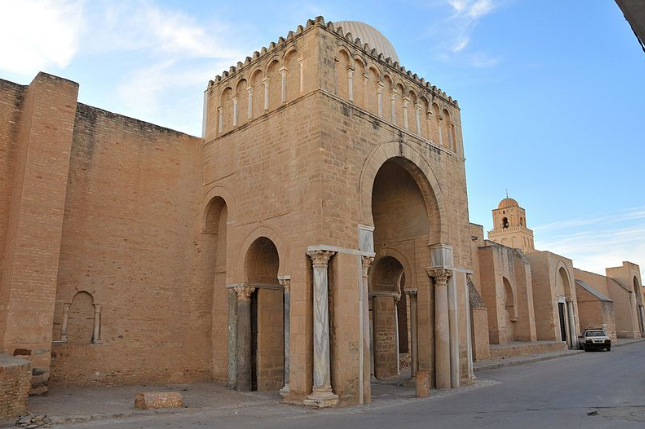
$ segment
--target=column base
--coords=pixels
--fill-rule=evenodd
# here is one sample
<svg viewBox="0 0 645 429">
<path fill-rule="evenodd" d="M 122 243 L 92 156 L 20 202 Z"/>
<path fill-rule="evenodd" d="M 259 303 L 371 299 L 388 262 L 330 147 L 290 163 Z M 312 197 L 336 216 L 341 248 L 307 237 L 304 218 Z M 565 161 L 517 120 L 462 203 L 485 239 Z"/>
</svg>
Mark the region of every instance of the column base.
<svg viewBox="0 0 645 429">
<path fill-rule="evenodd" d="M 321 408 L 332 407 L 337 405 L 339 399 L 337 395 L 335 395 L 331 389 L 327 389 L 323 390 L 318 390 L 313 392 L 308 398 L 303 401 L 304 405 L 307 406 Z"/>
<path fill-rule="evenodd" d="M 288 398 L 290 394 L 290 388 L 288 384 L 286 384 L 279 392 L 280 394 L 283 398 L 284 399 Z"/>
</svg>

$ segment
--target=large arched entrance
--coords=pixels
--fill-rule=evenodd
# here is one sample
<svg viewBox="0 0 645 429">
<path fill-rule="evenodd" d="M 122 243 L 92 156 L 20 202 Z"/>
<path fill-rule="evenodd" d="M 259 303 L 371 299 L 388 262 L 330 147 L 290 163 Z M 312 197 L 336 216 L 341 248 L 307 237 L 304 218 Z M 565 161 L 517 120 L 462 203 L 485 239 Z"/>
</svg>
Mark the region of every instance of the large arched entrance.
<svg viewBox="0 0 645 429">
<path fill-rule="evenodd" d="M 246 283 L 238 288 L 238 368 L 237 386 L 239 390 L 275 391 L 283 387 L 285 374 L 284 367 L 284 317 L 283 288 L 278 281 L 279 257 L 275 244 L 267 237 L 259 237 L 251 245 L 246 253 L 244 264 Z"/>
<path fill-rule="evenodd" d="M 432 340 L 433 336 L 430 307 L 431 295 L 430 281 L 425 271 L 430 261 L 429 246 L 430 223 L 425 199 L 417 181 L 424 177 L 414 165 L 404 158 L 392 158 L 383 164 L 376 174 L 372 190 L 372 216 L 374 223 L 374 247 L 376 258 L 370 270 L 369 280 L 371 337 L 372 343 L 372 374 L 379 380 L 401 375 L 408 377 L 414 376 L 419 368 L 431 372 L 433 357 Z M 417 305 L 419 294 L 426 305 L 420 312 L 426 323 L 421 327 L 418 322 Z M 422 331 L 424 340 L 420 345 L 418 337 Z M 422 353 L 424 358 L 418 359 Z"/>
<path fill-rule="evenodd" d="M 565 341 L 572 349 L 577 347 L 577 331 L 575 322 L 573 294 L 568 272 L 563 265 L 558 269 L 556 283 L 556 290 L 559 296 L 557 305 L 558 307 L 558 315 L 560 327 L 560 337 L 561 341 Z"/>
</svg>

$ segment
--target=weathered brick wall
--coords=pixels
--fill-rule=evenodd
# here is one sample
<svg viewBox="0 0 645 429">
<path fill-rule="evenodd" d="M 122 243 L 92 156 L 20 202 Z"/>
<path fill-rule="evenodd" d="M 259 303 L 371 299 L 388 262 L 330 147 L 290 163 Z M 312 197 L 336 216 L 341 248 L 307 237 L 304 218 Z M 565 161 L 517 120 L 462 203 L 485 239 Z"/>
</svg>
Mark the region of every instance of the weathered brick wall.
<svg viewBox="0 0 645 429">
<path fill-rule="evenodd" d="M 21 104 L 27 87 L 0 79 L 0 221 L 0 261 L 4 260 L 6 232 L 11 200 L 14 165 L 21 118 Z M 3 342 L 2 339 L 4 335 L 4 316 L 5 312 L 4 303 L 8 302 L 9 288 L 0 283 L 0 346 Z M 3 264 L 0 264 L 0 280 L 2 276 Z"/>
<path fill-rule="evenodd" d="M 27 400 L 31 383 L 31 369 L 30 364 L 27 360 L 0 354 L 0 422 L 25 414 L 27 410 Z"/>
<path fill-rule="evenodd" d="M 587 329 L 604 327 L 607 334 L 614 340 L 617 338 L 616 333 L 615 318 L 613 306 L 613 302 L 603 301 L 580 286 L 576 284 L 580 328 L 581 332 Z"/>
<path fill-rule="evenodd" d="M 78 84 L 55 76 L 39 73 L 27 88 L 20 106 L 20 126 L 15 137 L 15 156 L 9 161 L 12 165 L 11 203 L 6 221 L 7 225 L 2 263 L 2 284 L 3 294 L 10 294 L 10 300 L 0 313 L 0 326 L 3 326 L 2 349 L 12 355 L 16 349 L 23 349 L 22 355 L 29 356 L 34 372 L 32 387 L 33 394 L 46 392 L 49 375 L 52 320 L 57 278 L 71 145 Z"/>
<path fill-rule="evenodd" d="M 201 139 L 91 107 L 78 104 L 68 179 L 69 189 L 67 197 L 53 327 L 53 340 L 61 340 L 64 305 L 72 303 L 69 313 L 69 343 L 58 343 L 53 348 L 52 381 L 59 384 L 94 384 L 191 381 L 211 379 L 211 317 L 213 285 L 193 280 L 193 266 L 200 251 L 197 238 L 201 231 Z M 90 343 L 94 316 L 92 306 L 100 306 L 100 342 Z"/>
<path fill-rule="evenodd" d="M 579 269 L 575 269 L 575 278 L 584 281 L 606 296 L 613 300 L 613 306 L 616 334 L 618 338 L 636 338 L 639 336 L 637 324 L 635 326 L 635 307 L 630 289 L 610 278 L 602 275 L 585 271 Z"/>
</svg>

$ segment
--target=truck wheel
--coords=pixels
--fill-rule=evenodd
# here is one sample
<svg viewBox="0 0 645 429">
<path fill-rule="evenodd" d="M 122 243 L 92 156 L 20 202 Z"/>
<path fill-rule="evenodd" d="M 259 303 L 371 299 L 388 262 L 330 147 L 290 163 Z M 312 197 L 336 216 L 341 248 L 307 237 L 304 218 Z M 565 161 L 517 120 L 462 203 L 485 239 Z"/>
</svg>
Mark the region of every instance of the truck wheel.
<svg viewBox="0 0 645 429">
<path fill-rule="evenodd" d="M 611 346 L 609 346 L 605 349 L 609 352 L 611 350 Z"/>
</svg>

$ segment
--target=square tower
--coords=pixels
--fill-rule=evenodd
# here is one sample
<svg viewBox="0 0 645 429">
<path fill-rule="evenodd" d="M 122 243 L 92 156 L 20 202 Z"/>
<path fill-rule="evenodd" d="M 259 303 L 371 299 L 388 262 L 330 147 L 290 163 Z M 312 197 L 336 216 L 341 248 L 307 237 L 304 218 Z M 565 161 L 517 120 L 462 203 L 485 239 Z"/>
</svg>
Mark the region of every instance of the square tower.
<svg viewBox="0 0 645 429">
<path fill-rule="evenodd" d="M 510 247 L 519 249 L 526 253 L 535 252 L 533 231 L 527 227 L 526 216 L 525 209 L 519 206 L 518 202 L 514 199 L 507 197 L 500 202 L 497 209 L 493 209 L 493 229 L 488 232 L 489 239 L 494 242 Z"/>
<path fill-rule="evenodd" d="M 393 46 L 374 28 L 359 22 L 327 23 L 320 17 L 248 57 L 209 83 L 205 95 L 203 200 L 206 226 L 217 267 L 213 309 L 213 344 L 214 376 L 241 390 L 271 390 L 281 385 L 285 400 L 320 406 L 370 402 L 370 376 L 387 377 L 399 373 L 401 359 L 408 359 L 421 382 L 440 388 L 454 387 L 472 378 L 467 339 L 466 274 L 472 270 L 463 148 L 459 105 L 447 94 L 399 65 Z M 284 351 L 271 345 L 284 343 Z M 229 350 L 216 346 L 229 343 Z"/>
</svg>

